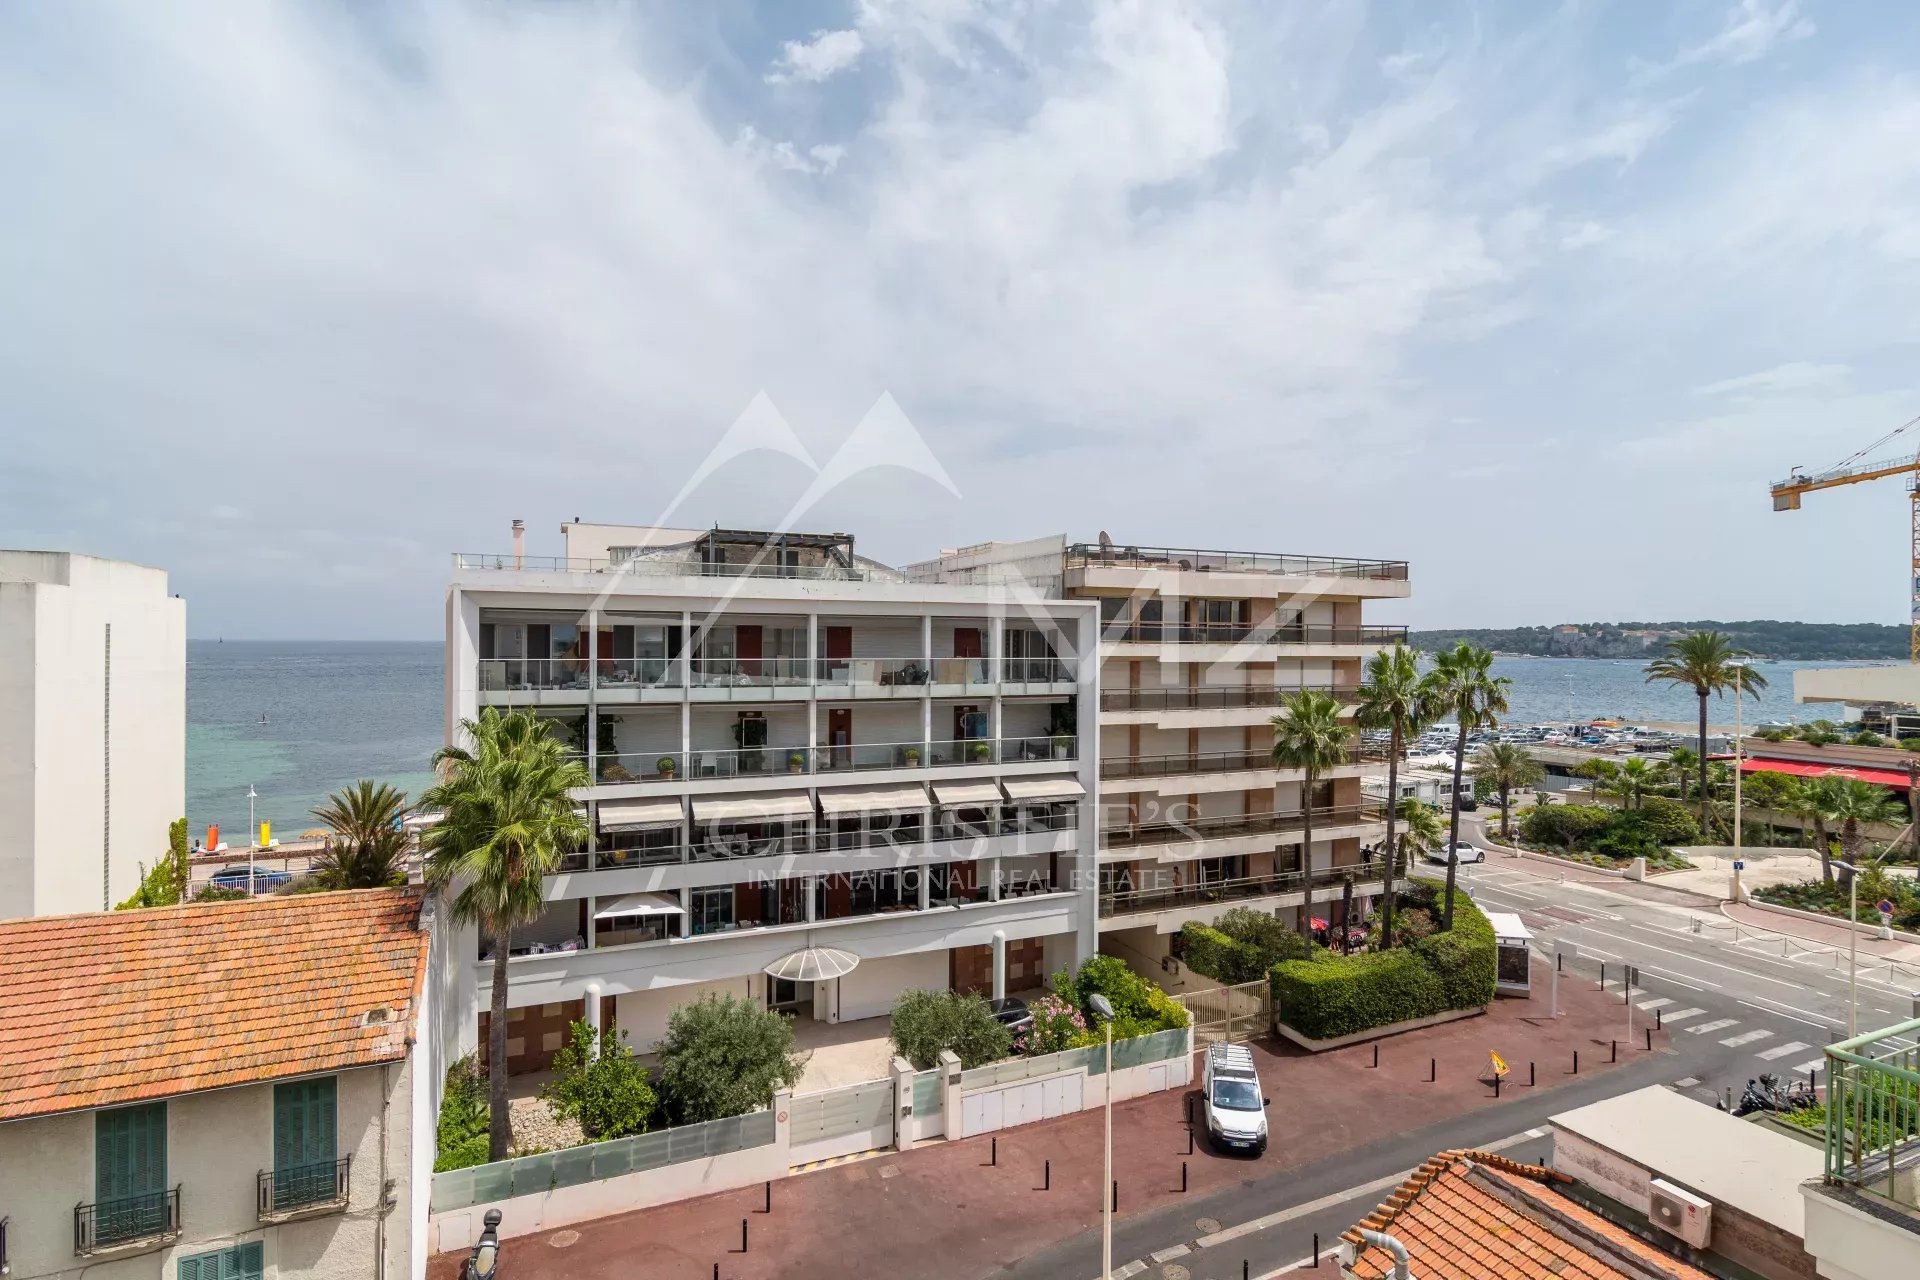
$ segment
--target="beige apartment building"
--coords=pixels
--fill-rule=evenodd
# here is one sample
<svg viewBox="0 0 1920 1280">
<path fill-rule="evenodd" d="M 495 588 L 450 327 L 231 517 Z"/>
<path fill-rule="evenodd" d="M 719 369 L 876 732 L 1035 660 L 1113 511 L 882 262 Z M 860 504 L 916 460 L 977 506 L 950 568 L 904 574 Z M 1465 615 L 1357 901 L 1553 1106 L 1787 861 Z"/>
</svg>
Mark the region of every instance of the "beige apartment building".
<svg viewBox="0 0 1920 1280">
<path fill-rule="evenodd" d="M 1350 882 L 1356 917 L 1382 888 L 1372 852 L 1384 837 L 1384 807 L 1361 796 L 1363 765 L 1358 736 L 1348 761 L 1325 772 L 1309 798 L 1301 771 L 1273 764 L 1271 720 L 1288 694 L 1306 687 L 1328 691 L 1351 710 L 1368 656 L 1405 638 L 1405 628 L 1365 623 L 1366 603 L 1410 594 L 1406 562 L 1129 545 L 1102 536 L 1096 543 L 1068 543 L 1064 537 L 970 545 L 905 570 L 919 581 L 957 583 L 1018 573 L 1038 595 L 1097 600 L 1100 608 L 1098 736 L 1100 948 L 1141 968 L 1175 973 L 1178 931 L 1188 920 L 1209 921 L 1237 905 L 1261 909 L 1296 926 L 1302 909 L 1331 924 L 1341 924 Z M 1303 849 L 1303 816 L 1312 804 L 1313 848 Z"/>
</svg>

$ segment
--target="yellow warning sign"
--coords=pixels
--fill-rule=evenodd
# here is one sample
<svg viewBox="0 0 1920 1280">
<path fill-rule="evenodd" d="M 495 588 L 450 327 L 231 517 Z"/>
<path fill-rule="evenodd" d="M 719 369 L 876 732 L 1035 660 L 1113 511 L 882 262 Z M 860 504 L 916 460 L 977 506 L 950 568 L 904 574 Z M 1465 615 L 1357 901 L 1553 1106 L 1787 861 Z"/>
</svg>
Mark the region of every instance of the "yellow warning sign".
<svg viewBox="0 0 1920 1280">
<path fill-rule="evenodd" d="M 1490 1052 L 1490 1068 L 1495 1078 L 1503 1078 L 1509 1071 L 1508 1065 L 1497 1052 Z"/>
</svg>

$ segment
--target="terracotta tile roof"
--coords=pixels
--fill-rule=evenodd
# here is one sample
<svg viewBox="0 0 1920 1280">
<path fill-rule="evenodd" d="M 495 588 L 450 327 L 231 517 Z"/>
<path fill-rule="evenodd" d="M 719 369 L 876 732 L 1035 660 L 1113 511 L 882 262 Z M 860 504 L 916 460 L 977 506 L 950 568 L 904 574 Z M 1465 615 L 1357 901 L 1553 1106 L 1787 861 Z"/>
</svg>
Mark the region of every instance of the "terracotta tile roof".
<svg viewBox="0 0 1920 1280">
<path fill-rule="evenodd" d="M 1357 1252 L 1349 1273 L 1361 1280 L 1380 1280 L 1393 1274 L 1393 1259 L 1386 1250 L 1362 1243 L 1360 1228 L 1390 1233 L 1409 1250 L 1412 1274 L 1423 1280 L 1623 1280 L 1654 1276 L 1685 1280 L 1712 1280 L 1709 1274 L 1641 1240 L 1553 1190 L 1552 1184 L 1572 1181 L 1564 1174 L 1478 1151 L 1455 1150 L 1434 1155 L 1369 1216 L 1342 1236 Z"/>
<path fill-rule="evenodd" d="M 0 921 L 0 1121 L 122 1103 L 402 1059 L 411 1040 L 428 955 L 418 891 L 401 889 L 278 896 L 252 901 Z M 390 1010 L 384 1020 L 367 1024 L 371 1010 Z"/>
</svg>

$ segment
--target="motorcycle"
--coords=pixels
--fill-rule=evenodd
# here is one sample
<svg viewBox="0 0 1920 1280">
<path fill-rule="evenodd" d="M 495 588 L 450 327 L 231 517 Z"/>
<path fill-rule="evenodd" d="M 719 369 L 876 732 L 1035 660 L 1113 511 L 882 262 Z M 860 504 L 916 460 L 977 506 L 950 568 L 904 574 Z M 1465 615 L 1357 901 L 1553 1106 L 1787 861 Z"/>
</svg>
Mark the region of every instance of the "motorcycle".
<svg viewBox="0 0 1920 1280">
<path fill-rule="evenodd" d="M 1809 1109 L 1819 1105 L 1818 1096 L 1808 1082 L 1796 1082 L 1790 1086 L 1783 1087 L 1779 1076 L 1765 1072 L 1756 1080 L 1750 1078 L 1733 1113 L 1738 1118 L 1760 1111 L 1787 1113 Z"/>
</svg>

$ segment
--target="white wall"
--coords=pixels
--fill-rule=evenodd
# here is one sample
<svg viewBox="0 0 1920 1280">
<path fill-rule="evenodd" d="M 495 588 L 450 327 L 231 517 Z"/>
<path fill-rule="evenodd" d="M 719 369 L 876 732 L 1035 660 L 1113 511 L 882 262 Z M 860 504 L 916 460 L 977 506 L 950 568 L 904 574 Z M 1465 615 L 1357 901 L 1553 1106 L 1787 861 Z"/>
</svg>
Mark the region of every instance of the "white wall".
<svg viewBox="0 0 1920 1280">
<path fill-rule="evenodd" d="M 681 984 L 644 991 L 621 993 L 614 997 L 615 1021 L 629 1048 L 637 1054 L 651 1054 L 665 1035 L 670 1014 L 682 1005 L 693 1003 L 708 995 L 744 998 L 758 1005 L 765 1001 L 765 976 L 757 973 L 717 981 Z"/>
<path fill-rule="evenodd" d="M 863 960 L 854 971 L 839 979 L 838 1021 L 845 1022 L 888 1014 L 901 992 L 910 989 L 945 991 L 949 985 L 948 952 L 937 951 Z"/>
<path fill-rule="evenodd" d="M 104 910 L 134 891 L 142 862 L 150 867 L 166 852 L 167 827 L 185 813 L 185 605 L 168 594 L 166 574 L 160 570 L 66 553 L 0 552 L 0 676 L 0 917 Z"/>
</svg>

